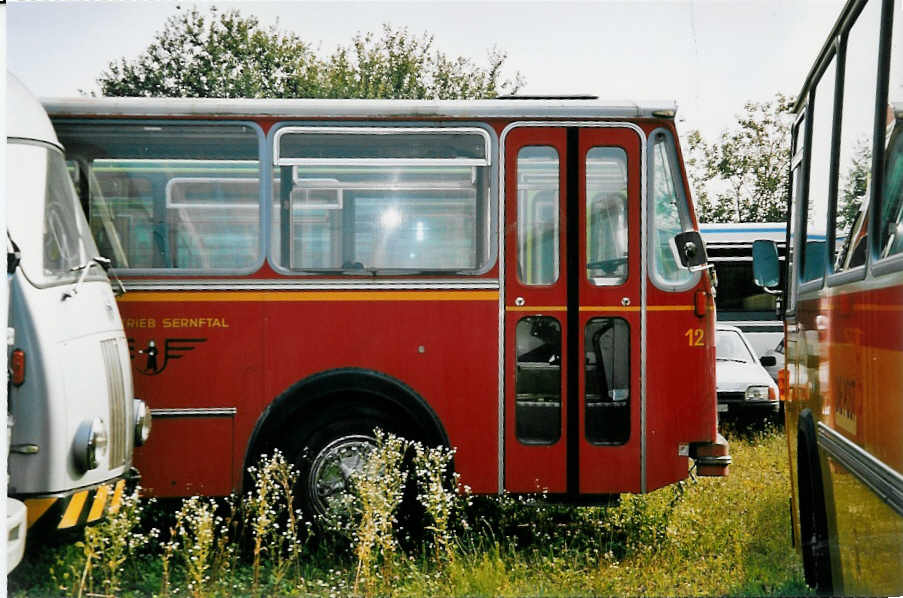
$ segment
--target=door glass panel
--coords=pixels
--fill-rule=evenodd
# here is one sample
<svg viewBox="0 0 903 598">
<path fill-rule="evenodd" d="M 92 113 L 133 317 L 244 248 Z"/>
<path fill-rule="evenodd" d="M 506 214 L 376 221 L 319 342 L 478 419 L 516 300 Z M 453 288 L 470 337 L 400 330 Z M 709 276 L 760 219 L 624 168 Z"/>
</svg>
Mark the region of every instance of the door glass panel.
<svg viewBox="0 0 903 598">
<path fill-rule="evenodd" d="M 625 444 L 629 438 L 630 430 L 630 342 L 629 325 L 622 318 L 593 318 L 587 324 L 585 332 L 585 432 L 587 441 L 594 444 Z"/>
<path fill-rule="evenodd" d="M 561 328 L 558 321 L 549 316 L 527 316 L 518 322 L 516 328 L 516 339 L 517 359 L 515 375 L 515 427 L 517 439 L 524 444 L 554 444 L 561 437 Z"/>
<path fill-rule="evenodd" d="M 517 160 L 517 214 L 518 228 L 517 232 L 518 280 L 524 285 L 551 285 L 559 279 L 559 157 L 556 149 L 548 146 L 528 146 L 520 149 Z"/>
<path fill-rule="evenodd" d="M 586 240 L 587 279 L 594 285 L 615 285 L 623 283 L 627 276 L 627 253 L 628 231 L 627 208 L 627 153 L 621 148 L 598 147 L 588 150 L 586 160 L 586 215 Z"/>
</svg>

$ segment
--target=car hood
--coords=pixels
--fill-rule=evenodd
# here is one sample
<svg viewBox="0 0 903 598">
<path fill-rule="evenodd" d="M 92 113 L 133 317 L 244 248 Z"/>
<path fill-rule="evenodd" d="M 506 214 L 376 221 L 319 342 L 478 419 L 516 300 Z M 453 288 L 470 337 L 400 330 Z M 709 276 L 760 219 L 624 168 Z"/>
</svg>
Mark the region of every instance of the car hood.
<svg viewBox="0 0 903 598">
<path fill-rule="evenodd" d="M 777 387 L 773 380 L 764 368 L 760 364 L 751 362 L 742 363 L 738 362 L 719 360 L 716 364 L 716 387 L 718 392 L 745 392 L 747 387 L 756 385 Z"/>
</svg>

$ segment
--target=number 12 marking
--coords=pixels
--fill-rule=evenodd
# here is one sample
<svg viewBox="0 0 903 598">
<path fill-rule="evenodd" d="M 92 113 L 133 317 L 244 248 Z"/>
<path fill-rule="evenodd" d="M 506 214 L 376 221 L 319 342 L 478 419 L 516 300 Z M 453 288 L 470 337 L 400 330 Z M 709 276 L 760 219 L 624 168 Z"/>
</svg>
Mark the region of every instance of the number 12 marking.
<svg viewBox="0 0 903 598">
<path fill-rule="evenodd" d="M 704 340 L 704 330 L 699 328 L 695 329 L 688 329 L 683 335 L 688 338 L 688 345 L 700 347 L 704 345 L 703 338 Z"/>
</svg>

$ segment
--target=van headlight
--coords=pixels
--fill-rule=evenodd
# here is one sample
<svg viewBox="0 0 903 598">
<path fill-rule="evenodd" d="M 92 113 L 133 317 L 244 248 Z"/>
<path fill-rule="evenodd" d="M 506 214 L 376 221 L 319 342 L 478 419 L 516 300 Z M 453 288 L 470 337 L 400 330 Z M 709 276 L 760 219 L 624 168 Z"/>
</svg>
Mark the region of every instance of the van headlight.
<svg viewBox="0 0 903 598">
<path fill-rule="evenodd" d="M 751 386 L 746 389 L 745 395 L 745 400 L 769 400 L 769 387 L 765 386 Z"/>
<path fill-rule="evenodd" d="M 144 401 L 137 398 L 133 400 L 135 421 L 134 436 L 134 442 L 135 446 L 142 446 L 148 439 L 151 431 L 152 423 L 151 413 Z"/>
<path fill-rule="evenodd" d="M 97 467 L 100 459 L 105 455 L 108 441 L 106 426 L 101 418 L 95 418 L 91 421 L 84 421 L 80 426 L 76 434 L 74 446 L 74 456 L 76 465 L 81 471 L 86 472 Z"/>
</svg>

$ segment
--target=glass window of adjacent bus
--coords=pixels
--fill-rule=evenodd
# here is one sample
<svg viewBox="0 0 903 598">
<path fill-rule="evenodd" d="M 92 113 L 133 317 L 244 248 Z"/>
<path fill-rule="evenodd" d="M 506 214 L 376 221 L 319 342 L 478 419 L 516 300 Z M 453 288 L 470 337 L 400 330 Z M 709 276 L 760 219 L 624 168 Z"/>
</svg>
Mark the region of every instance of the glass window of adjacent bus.
<svg viewBox="0 0 903 598">
<path fill-rule="evenodd" d="M 623 283 L 627 279 L 628 255 L 627 161 L 626 153 L 622 148 L 596 147 L 589 150 L 586 157 L 586 245 L 587 277 L 593 285 L 615 285 Z"/>
<path fill-rule="evenodd" d="M 517 270 L 518 280 L 525 285 L 547 285 L 555 283 L 559 277 L 559 213 L 559 157 L 556 149 L 548 146 L 527 146 L 519 149 L 517 161 Z"/>
<path fill-rule="evenodd" d="M 797 214 L 797 207 L 801 203 L 803 177 L 801 176 L 804 151 L 804 141 L 807 122 L 805 117 L 801 116 L 794 126 L 793 131 L 791 167 L 791 201 L 786 254 L 787 290 L 788 298 L 787 311 L 792 313 L 796 302 L 797 276 L 798 261 L 796 255 L 796 240 L 798 235 Z"/>
<path fill-rule="evenodd" d="M 809 173 L 809 182 L 806 235 L 804 252 L 802 282 L 821 279 L 824 274 L 825 260 L 825 230 L 830 189 L 829 177 L 834 113 L 834 94 L 836 79 L 836 63 L 833 57 L 817 83 L 814 103 L 809 107 L 813 125 Z"/>
<path fill-rule="evenodd" d="M 688 221 L 681 180 L 673 154 L 674 149 L 669 135 L 661 131 L 653 134 L 651 149 L 651 193 L 652 211 L 651 242 L 653 279 L 671 288 L 685 286 L 693 277 L 692 273 L 681 266 L 673 248 L 673 238 L 686 228 Z"/>
<path fill-rule="evenodd" d="M 87 179 L 91 227 L 97 238 L 102 252 L 113 260 L 114 266 L 136 270 L 163 269 L 194 271 L 247 271 L 254 268 L 261 260 L 259 169 L 260 139 L 256 128 L 243 124 L 99 123 L 57 122 L 56 126 L 61 141 L 67 148 L 67 158 L 78 165 L 78 172 Z"/>
<path fill-rule="evenodd" d="M 871 157 L 874 134 L 874 108 L 876 94 L 879 38 L 876 34 L 879 29 L 881 2 L 873 1 L 867 4 L 847 35 L 839 161 L 837 207 L 834 222 L 838 247 L 835 260 L 834 271 L 844 271 L 864 264 L 867 251 L 867 223 L 864 215 L 871 173 Z"/>
<path fill-rule="evenodd" d="M 882 231 L 881 248 L 881 257 L 903 254 L 903 117 L 903 65 L 903 5 L 897 3 L 894 7 L 888 100 L 888 123 L 890 127 L 884 161 L 884 180 L 881 205 L 882 217 L 880 230 Z"/>
<path fill-rule="evenodd" d="M 274 198 L 273 255 L 278 267 L 294 271 L 331 271 L 351 274 L 380 271 L 399 272 L 477 272 L 488 268 L 490 259 L 490 133 L 480 128 L 284 127 L 276 132 Z"/>
<path fill-rule="evenodd" d="M 884 178 L 884 183 L 882 187 L 882 223 L 881 230 L 883 235 L 881 256 L 886 257 L 903 253 L 903 121 L 897 120 L 889 140 L 885 155 Z"/>
</svg>

